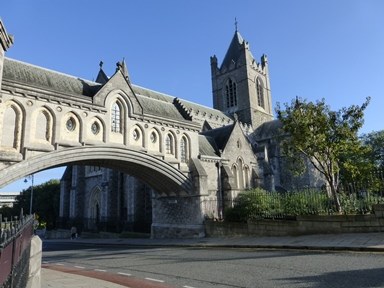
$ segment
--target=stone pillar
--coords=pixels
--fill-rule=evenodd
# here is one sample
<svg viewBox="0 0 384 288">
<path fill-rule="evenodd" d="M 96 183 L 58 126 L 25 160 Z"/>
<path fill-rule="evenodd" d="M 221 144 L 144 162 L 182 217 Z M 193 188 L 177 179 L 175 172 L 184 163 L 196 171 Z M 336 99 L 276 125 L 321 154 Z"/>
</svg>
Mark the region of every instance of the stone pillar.
<svg viewBox="0 0 384 288">
<path fill-rule="evenodd" d="M 7 33 L 4 26 L 0 18 L 0 96 L 1 94 L 1 85 L 2 81 L 3 69 L 4 57 L 5 51 L 11 47 L 13 43 L 13 37 Z"/>
<path fill-rule="evenodd" d="M 41 239 L 37 236 L 33 236 L 31 240 L 30 254 L 29 265 L 29 273 L 28 277 L 27 288 L 40 288 L 41 286 L 41 270 L 42 248 L 42 243 Z"/>
</svg>

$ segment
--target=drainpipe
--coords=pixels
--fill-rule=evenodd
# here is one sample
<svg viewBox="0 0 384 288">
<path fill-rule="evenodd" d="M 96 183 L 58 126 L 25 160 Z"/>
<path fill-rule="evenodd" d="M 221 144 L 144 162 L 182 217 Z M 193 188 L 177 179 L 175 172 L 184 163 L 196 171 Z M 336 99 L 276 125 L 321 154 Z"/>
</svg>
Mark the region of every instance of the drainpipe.
<svg viewBox="0 0 384 288">
<path fill-rule="evenodd" d="M 218 183 L 218 214 L 219 220 L 223 220 L 223 214 L 224 200 L 222 188 L 221 169 L 222 165 L 221 160 L 220 160 L 216 162 L 217 171 Z M 221 150 L 220 152 L 220 157 L 221 155 Z"/>
</svg>

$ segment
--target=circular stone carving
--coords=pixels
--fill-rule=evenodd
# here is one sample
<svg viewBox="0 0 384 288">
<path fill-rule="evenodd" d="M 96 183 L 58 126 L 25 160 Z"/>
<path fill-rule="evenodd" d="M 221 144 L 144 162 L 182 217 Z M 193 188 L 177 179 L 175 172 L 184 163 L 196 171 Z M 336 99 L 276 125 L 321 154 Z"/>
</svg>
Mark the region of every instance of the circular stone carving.
<svg viewBox="0 0 384 288">
<path fill-rule="evenodd" d="M 100 127 L 98 123 L 96 122 L 94 122 L 91 126 L 91 130 L 94 135 L 97 135 L 100 131 Z"/>
<path fill-rule="evenodd" d="M 161 131 L 165 131 L 165 128 L 163 127 L 162 126 Z"/>
<path fill-rule="evenodd" d="M 140 134 L 138 130 L 136 129 L 134 129 L 133 132 L 133 139 L 136 141 L 138 141 L 140 137 Z"/>
<path fill-rule="evenodd" d="M 28 101 L 27 102 L 28 107 L 29 106 L 33 106 L 33 102 L 30 100 Z"/>
<path fill-rule="evenodd" d="M 66 123 L 66 127 L 68 131 L 74 131 L 76 127 L 76 123 L 74 119 L 75 118 L 70 117 L 67 121 Z"/>
<path fill-rule="evenodd" d="M 83 116 L 86 117 L 88 116 L 88 113 L 87 112 L 83 112 Z"/>
<path fill-rule="evenodd" d="M 147 128 L 149 127 L 148 124 L 145 124 L 144 127 Z"/>
<path fill-rule="evenodd" d="M 156 133 L 153 132 L 152 134 L 151 132 L 150 139 L 152 143 L 156 143 L 157 139 L 157 137 Z"/>
<path fill-rule="evenodd" d="M 58 105 L 56 109 L 58 112 L 62 112 L 62 108 L 59 106 Z"/>
</svg>

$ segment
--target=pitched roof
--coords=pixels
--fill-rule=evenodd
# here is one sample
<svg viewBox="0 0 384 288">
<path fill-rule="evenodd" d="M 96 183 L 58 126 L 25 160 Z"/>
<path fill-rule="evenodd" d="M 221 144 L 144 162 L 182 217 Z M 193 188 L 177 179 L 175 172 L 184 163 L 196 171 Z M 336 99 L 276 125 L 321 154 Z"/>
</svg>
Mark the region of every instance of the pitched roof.
<svg viewBox="0 0 384 288">
<path fill-rule="evenodd" d="M 235 123 L 232 124 L 211 130 L 203 132 L 201 132 L 201 135 L 203 135 L 211 137 L 214 139 L 218 149 L 223 151 L 231 135 L 235 125 Z"/>
<path fill-rule="evenodd" d="M 224 67 L 229 67 L 232 62 L 237 62 L 237 61 L 241 55 L 241 50 L 244 40 L 240 33 L 236 30 L 226 54 L 222 63 L 220 69 Z"/>
<path fill-rule="evenodd" d="M 44 88 L 55 91 L 87 96 L 93 96 L 101 88 L 101 84 L 79 78 L 54 71 L 15 60 L 7 58 L 4 59 L 3 74 L 3 78 L 30 85 L 36 87 Z"/>
<path fill-rule="evenodd" d="M 207 135 L 203 135 L 201 134 L 198 139 L 199 143 L 199 154 L 207 156 L 219 156 L 220 154 L 219 150 L 217 146 L 214 138 Z"/>
<path fill-rule="evenodd" d="M 178 98 L 176 98 L 175 103 L 178 107 L 182 114 L 186 114 L 186 118 L 188 117 L 193 120 L 200 120 L 203 124 L 205 121 L 212 127 L 218 127 L 226 125 L 233 123 L 233 119 L 230 116 L 219 110 L 208 107 Z"/>
<path fill-rule="evenodd" d="M 265 122 L 258 127 L 252 134 L 251 137 L 258 140 L 269 139 L 278 136 L 280 133 L 280 129 L 282 126 L 282 122 L 277 119 L 271 121 Z"/>
<path fill-rule="evenodd" d="M 103 84 L 107 83 L 109 79 L 107 75 L 105 73 L 101 67 L 95 81 L 97 83 Z"/>
<path fill-rule="evenodd" d="M 75 95 L 80 95 L 92 97 L 110 80 L 101 68 L 95 81 L 90 81 L 34 65 L 9 58 L 5 58 L 4 62 L 3 79 L 13 81 L 35 87 Z M 134 92 L 143 109 L 144 113 L 165 118 L 179 120 L 188 120 L 197 123 L 207 121 L 211 127 L 218 127 L 232 123 L 234 120 L 222 112 L 218 110 L 184 100 L 162 93 L 135 85 L 131 85 Z"/>
</svg>

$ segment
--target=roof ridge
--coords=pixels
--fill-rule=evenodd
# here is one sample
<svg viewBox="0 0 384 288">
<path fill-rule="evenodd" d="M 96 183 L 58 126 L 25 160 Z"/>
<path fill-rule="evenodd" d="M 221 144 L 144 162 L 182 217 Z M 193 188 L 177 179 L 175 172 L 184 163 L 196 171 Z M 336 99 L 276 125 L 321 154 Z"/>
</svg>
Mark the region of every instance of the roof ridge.
<svg viewBox="0 0 384 288">
<path fill-rule="evenodd" d="M 26 62 L 18 60 L 9 57 L 5 57 L 4 56 L 5 60 L 11 61 L 25 65 L 29 66 L 33 68 L 42 69 L 40 70 L 46 71 L 52 73 L 59 74 L 59 75 L 71 78 L 78 80 L 80 80 L 97 85 L 99 85 L 101 84 L 94 81 L 86 79 L 72 75 L 61 72 L 51 69 L 50 69 L 33 64 Z"/>
</svg>

